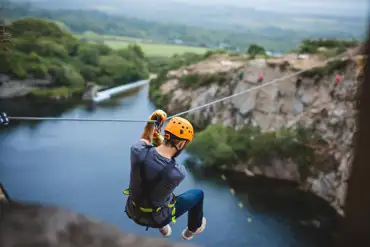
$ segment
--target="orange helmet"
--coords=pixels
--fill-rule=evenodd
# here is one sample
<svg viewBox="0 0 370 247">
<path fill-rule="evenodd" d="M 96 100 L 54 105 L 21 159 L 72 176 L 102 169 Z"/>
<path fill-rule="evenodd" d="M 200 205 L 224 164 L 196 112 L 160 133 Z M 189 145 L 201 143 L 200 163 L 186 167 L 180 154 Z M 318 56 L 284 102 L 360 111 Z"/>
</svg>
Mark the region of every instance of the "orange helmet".
<svg viewBox="0 0 370 247">
<path fill-rule="evenodd" d="M 194 133 L 193 127 L 191 123 L 187 120 L 183 118 L 179 117 L 173 117 L 165 127 L 163 131 L 167 132 L 180 139 L 189 140 L 187 141 L 192 141 Z M 165 134 L 165 138 L 169 139 L 169 135 L 167 138 Z"/>
</svg>

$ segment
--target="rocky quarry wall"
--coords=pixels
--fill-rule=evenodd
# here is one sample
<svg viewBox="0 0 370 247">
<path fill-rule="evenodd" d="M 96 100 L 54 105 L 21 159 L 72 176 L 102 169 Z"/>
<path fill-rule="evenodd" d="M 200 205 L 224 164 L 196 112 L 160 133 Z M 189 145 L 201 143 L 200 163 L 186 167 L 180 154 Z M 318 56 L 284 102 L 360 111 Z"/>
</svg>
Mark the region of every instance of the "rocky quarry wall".
<svg viewBox="0 0 370 247">
<path fill-rule="evenodd" d="M 157 81 L 150 87 L 157 87 L 162 100 L 161 105 L 170 115 L 199 106 L 259 85 L 258 76 L 261 71 L 264 75 L 264 83 L 312 66 L 320 64 L 320 68 L 278 82 L 260 89 L 215 104 L 190 113 L 186 116 L 197 126 L 204 127 L 208 124 L 221 123 L 236 129 L 247 124 L 258 126 L 264 131 L 273 131 L 283 128 L 293 128 L 298 125 L 314 129 L 315 133 L 321 136 L 325 144 L 316 151 L 324 153 L 326 158 L 318 164 L 312 164 L 310 168 L 311 172 L 302 179 L 298 165 L 290 160 L 284 160 L 274 159 L 268 164 L 261 166 L 252 166 L 247 162 L 243 164 L 239 164 L 234 168 L 244 170 L 249 175 L 259 175 L 286 180 L 297 181 L 303 189 L 309 190 L 328 201 L 339 213 L 343 213 L 347 183 L 352 157 L 352 139 L 355 132 L 355 112 L 356 95 L 359 75 L 355 58 L 346 57 L 329 64 L 323 64 L 321 58 L 313 56 L 303 60 L 291 55 L 283 58 L 246 60 L 242 58 L 218 55 L 196 64 L 168 72 L 163 84 Z M 183 78 L 194 73 L 199 75 L 213 73 L 220 75 L 214 82 L 208 80 L 203 86 L 185 85 Z M 335 87 L 335 77 L 339 72 L 342 76 L 343 80 Z M 151 89 L 151 95 L 155 94 Z"/>
</svg>

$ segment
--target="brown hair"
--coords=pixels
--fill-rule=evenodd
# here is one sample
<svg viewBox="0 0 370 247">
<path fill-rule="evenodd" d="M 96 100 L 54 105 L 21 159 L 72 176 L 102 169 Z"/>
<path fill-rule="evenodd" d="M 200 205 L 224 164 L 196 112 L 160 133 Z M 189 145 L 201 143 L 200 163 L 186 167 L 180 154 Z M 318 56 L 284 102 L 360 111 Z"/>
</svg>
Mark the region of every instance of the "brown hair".
<svg viewBox="0 0 370 247">
<path fill-rule="evenodd" d="M 173 145 L 177 145 L 182 141 L 186 141 L 188 140 L 178 138 L 170 133 L 169 132 L 165 132 L 163 143 L 163 145 L 170 147 L 173 147 Z"/>
<path fill-rule="evenodd" d="M 163 141 L 163 143 L 166 147 L 167 146 L 177 145 L 182 141 L 184 140 L 178 139 L 173 139 L 175 138 L 170 139 L 166 139 L 166 137 Z"/>
</svg>

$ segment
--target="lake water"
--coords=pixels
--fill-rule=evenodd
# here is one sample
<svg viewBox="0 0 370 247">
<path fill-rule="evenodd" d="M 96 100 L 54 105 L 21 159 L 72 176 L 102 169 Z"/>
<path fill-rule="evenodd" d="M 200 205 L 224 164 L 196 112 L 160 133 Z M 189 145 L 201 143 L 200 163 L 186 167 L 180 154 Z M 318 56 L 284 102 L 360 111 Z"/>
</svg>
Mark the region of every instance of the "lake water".
<svg viewBox="0 0 370 247">
<path fill-rule="evenodd" d="M 0 180 L 7 188 L 11 197 L 15 199 L 39 202 L 61 206 L 115 225 L 123 230 L 149 236 L 160 236 L 154 228 L 147 231 L 142 227 L 136 225 L 127 218 L 123 210 L 126 198 L 121 192 L 127 187 L 129 175 L 129 150 L 131 145 L 138 140 L 144 127 L 144 123 L 65 122 L 45 121 L 32 126 L 24 122 L 14 128 L 0 129 Z M 192 241 L 205 246 L 256 247 L 296 247 L 327 246 L 328 232 L 307 225 L 317 210 L 313 213 L 311 208 L 299 201 L 269 194 L 269 189 L 259 190 L 251 185 L 244 191 L 233 195 L 230 191 L 230 184 L 217 176 L 207 176 L 188 170 L 187 178 L 175 192 L 180 193 L 190 188 L 202 188 L 205 192 L 205 214 L 208 224 L 206 230 Z M 61 117 L 146 119 L 155 108 L 148 98 L 148 87 L 144 88 L 135 93 L 122 98 L 115 104 L 89 109 L 84 106 L 78 106 L 64 112 Z M 181 241 L 180 234 L 186 224 L 186 217 L 182 217 L 173 227 L 173 235 L 169 241 Z M 186 153 L 180 156 L 179 162 L 184 162 Z M 238 206 L 241 201 L 245 207 Z"/>
</svg>

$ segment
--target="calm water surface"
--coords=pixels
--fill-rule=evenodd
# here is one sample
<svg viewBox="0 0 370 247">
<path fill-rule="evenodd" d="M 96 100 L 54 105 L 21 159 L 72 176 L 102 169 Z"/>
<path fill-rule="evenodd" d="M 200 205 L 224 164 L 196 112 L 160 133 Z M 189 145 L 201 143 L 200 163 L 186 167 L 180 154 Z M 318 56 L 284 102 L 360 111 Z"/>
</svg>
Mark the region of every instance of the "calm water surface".
<svg viewBox="0 0 370 247">
<path fill-rule="evenodd" d="M 156 230 L 145 231 L 143 227 L 137 226 L 128 219 L 122 209 L 127 198 L 120 193 L 128 185 L 129 171 L 129 146 L 139 139 L 145 123 L 60 122 L 46 121 L 32 126 L 24 124 L 12 129 L 0 131 L 0 180 L 7 188 L 12 198 L 62 206 L 118 226 L 123 230 L 150 236 L 159 236 Z M 291 247 L 300 246 L 304 247 L 324 245 L 325 239 L 321 233 L 302 224 L 302 219 L 308 217 L 305 208 L 293 201 L 271 197 L 265 193 L 254 196 L 253 203 L 249 201 L 251 197 L 247 192 L 236 196 L 230 194 L 229 185 L 218 176 L 213 178 L 205 177 L 189 170 L 186 178 L 176 192 L 180 193 L 189 188 L 202 188 L 205 192 L 205 215 L 209 221 L 205 232 L 192 241 L 205 246 Z M 145 87 L 137 93 L 124 97 L 114 106 L 99 107 L 90 111 L 83 105 L 63 113 L 62 117 L 101 118 L 117 118 L 146 119 L 155 108 L 148 98 L 148 89 Z M 186 223 L 186 217 L 182 217 L 175 225 L 170 241 L 181 241 L 180 234 Z M 238 206 L 239 202 L 245 203 L 243 209 Z M 182 155 L 180 162 L 184 161 L 186 155 Z"/>
</svg>

